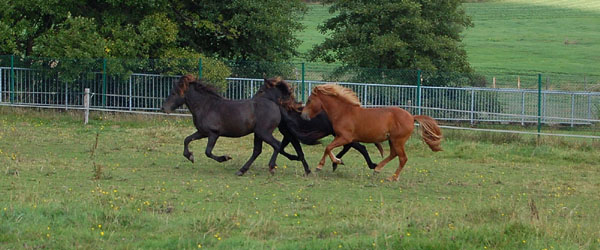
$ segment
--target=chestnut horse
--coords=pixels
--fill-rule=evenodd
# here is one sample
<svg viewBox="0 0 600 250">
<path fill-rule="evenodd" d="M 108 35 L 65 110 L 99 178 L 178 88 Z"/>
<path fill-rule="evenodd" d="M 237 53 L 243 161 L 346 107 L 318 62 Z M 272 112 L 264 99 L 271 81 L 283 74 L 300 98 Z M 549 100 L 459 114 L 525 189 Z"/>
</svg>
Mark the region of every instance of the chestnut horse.
<svg viewBox="0 0 600 250">
<path fill-rule="evenodd" d="M 391 181 L 397 181 L 401 171 L 407 161 L 404 146 L 413 131 L 415 120 L 421 124 L 422 138 L 434 152 L 442 150 L 440 146 L 442 137 L 440 128 L 435 120 L 429 116 L 419 115 L 414 116 L 405 110 L 397 107 L 365 108 L 360 107 L 360 101 L 352 90 L 336 84 L 327 84 L 314 87 L 301 115 L 305 119 L 311 119 L 324 110 L 332 123 L 335 134 L 335 138 L 326 148 L 317 168 L 321 169 L 325 162 L 325 158 L 328 154 L 333 163 L 343 164 L 341 160 L 335 157 L 330 151 L 335 148 L 353 142 L 361 142 L 374 143 L 389 140 L 390 148 L 390 154 L 374 168 L 375 173 L 379 173 L 388 162 L 397 156 L 399 157 L 399 166 L 394 175 L 387 179 Z"/>
</svg>

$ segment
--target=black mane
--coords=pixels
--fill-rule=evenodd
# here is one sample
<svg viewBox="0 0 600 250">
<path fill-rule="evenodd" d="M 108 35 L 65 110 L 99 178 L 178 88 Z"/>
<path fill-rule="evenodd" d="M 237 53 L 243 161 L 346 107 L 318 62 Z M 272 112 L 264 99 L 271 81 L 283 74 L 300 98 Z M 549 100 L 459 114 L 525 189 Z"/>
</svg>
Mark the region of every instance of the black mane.
<svg viewBox="0 0 600 250">
<path fill-rule="evenodd" d="M 217 97 L 221 99 L 226 99 L 226 98 L 222 96 L 216 88 L 201 80 L 196 80 L 192 82 L 191 83 L 196 91 L 211 95 L 212 96 Z"/>
</svg>

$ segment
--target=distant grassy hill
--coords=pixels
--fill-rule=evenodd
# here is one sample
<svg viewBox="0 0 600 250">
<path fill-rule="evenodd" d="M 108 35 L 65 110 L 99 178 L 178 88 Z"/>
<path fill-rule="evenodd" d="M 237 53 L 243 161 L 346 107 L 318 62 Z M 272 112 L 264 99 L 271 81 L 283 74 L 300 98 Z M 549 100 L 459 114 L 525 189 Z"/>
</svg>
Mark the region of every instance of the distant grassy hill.
<svg viewBox="0 0 600 250">
<path fill-rule="evenodd" d="M 596 0 L 506 0 L 471 3 L 464 4 L 467 14 L 471 16 L 475 26 L 464 31 L 464 42 L 469 58 L 469 62 L 476 71 L 486 74 L 510 74 L 510 75 L 543 73 L 561 82 L 581 83 L 598 81 L 600 73 L 600 1 Z M 331 16 L 327 7 L 319 4 L 313 4 L 303 22 L 308 29 L 298 35 L 304 42 L 300 48 L 300 52 L 306 52 L 314 45 L 324 40 L 325 36 L 317 31 L 316 26 Z"/>
<path fill-rule="evenodd" d="M 583 0 L 561 1 L 552 0 L 542 1 L 513 0 L 509 1 L 465 4 L 466 11 L 471 16 L 475 26 L 464 33 L 464 40 L 471 64 L 475 69 L 484 71 L 533 72 L 579 74 L 600 74 L 600 1 L 594 0 Z"/>
</svg>

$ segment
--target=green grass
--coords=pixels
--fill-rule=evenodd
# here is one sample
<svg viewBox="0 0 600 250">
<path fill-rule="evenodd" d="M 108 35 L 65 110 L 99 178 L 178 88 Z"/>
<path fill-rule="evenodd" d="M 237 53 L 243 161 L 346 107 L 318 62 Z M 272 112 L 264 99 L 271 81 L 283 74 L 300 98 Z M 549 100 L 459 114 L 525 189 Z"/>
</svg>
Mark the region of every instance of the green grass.
<svg viewBox="0 0 600 250">
<path fill-rule="evenodd" d="M 324 41 L 326 36 L 319 31 L 317 26 L 321 24 L 331 16 L 329 12 L 327 7 L 321 4 L 308 4 L 308 10 L 307 15 L 300 22 L 306 27 L 302 32 L 298 34 L 298 37 L 302 42 L 298 49 L 299 52 L 304 53 L 308 52 L 313 46 Z"/>
<path fill-rule="evenodd" d="M 25 248 L 178 248 L 240 248 L 319 249 L 335 248 L 352 249 L 477 249 L 600 249 L 599 173 L 598 141 L 546 138 L 538 148 L 533 137 L 495 135 L 443 130 L 446 138 L 442 145 L 445 151 L 434 154 L 414 135 L 407 145 L 408 163 L 397 182 L 383 182 L 384 178 L 392 174 L 397 165 L 397 160 L 390 162 L 381 175 L 374 177 L 357 152 L 350 152 L 344 159 L 347 164 L 333 173 L 328 166 L 323 172 L 305 178 L 300 164 L 279 157 L 279 168 L 274 176 L 269 175 L 266 166 L 271 150 L 267 147 L 244 178 L 233 175 L 251 154 L 251 136 L 238 139 L 220 138 L 215 149 L 216 154 L 230 154 L 234 160 L 220 164 L 202 155 L 207 140 L 193 142 L 190 149 L 196 153 L 197 162 L 193 165 L 181 156 L 183 139 L 194 131 L 189 118 L 154 116 L 115 115 L 104 113 L 92 113 L 91 124 L 84 126 L 79 113 L 0 108 L 0 249 Z M 313 168 L 324 150 L 322 145 L 303 147 Z M 381 161 L 373 145 L 368 148 L 376 161 Z M 97 133 L 99 138 L 97 149 L 93 150 Z"/>
<path fill-rule="evenodd" d="M 577 0 L 573 1 L 545 0 L 530 1 L 520 0 L 505 0 L 503 1 L 488 1 L 464 4 L 467 14 L 472 17 L 474 27 L 469 28 L 463 33 L 465 46 L 471 66 L 478 72 L 488 76 L 491 85 L 491 77 L 497 77 L 497 85 L 505 87 L 517 87 L 517 76 L 521 75 L 523 87 L 536 87 L 538 73 L 544 73 L 544 79 L 552 88 L 589 89 L 599 87 L 587 85 L 600 83 L 600 55 L 600 46 L 596 46 L 600 38 L 600 2 L 593 0 Z M 322 42 L 326 38 L 316 30 L 316 25 L 324 21 L 331 16 L 327 11 L 327 7 L 319 4 L 312 4 L 308 13 L 303 22 L 307 26 L 306 30 L 298 35 L 304 42 L 298 50 L 305 53 L 315 44 Z M 535 79 L 531 81 L 524 80 L 530 76 Z"/>
<path fill-rule="evenodd" d="M 549 1 L 510 1 L 478 3 L 465 3 L 466 12 L 471 16 L 475 27 L 466 30 L 464 40 L 469 57 L 469 61 L 475 69 L 482 71 L 536 73 L 562 73 L 582 75 L 597 74 L 600 68 L 597 63 L 599 59 L 600 47 L 596 45 L 596 41 L 600 40 L 600 31 L 597 26 L 600 21 L 600 4 L 596 1 L 589 0 L 567 1 L 547 0 Z M 574 8 L 582 5 L 589 5 L 585 8 Z"/>
</svg>

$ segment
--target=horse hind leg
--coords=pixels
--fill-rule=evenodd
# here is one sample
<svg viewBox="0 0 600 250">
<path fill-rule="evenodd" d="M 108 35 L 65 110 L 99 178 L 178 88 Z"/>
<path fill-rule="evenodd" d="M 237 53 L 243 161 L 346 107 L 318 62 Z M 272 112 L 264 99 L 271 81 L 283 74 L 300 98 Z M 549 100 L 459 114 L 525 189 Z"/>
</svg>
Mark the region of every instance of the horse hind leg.
<svg viewBox="0 0 600 250">
<path fill-rule="evenodd" d="M 401 172 L 407 161 L 408 160 L 406 155 L 404 145 L 405 147 L 405 143 L 408 138 L 404 139 L 404 137 L 402 140 L 398 141 L 393 141 L 391 146 L 393 146 L 394 150 L 398 156 L 399 158 L 399 166 L 395 172 L 394 175 L 388 178 L 389 181 L 398 181 L 400 172 Z"/>
<path fill-rule="evenodd" d="M 215 156 L 212 152 L 218 138 L 218 135 L 214 134 L 210 134 L 208 140 L 207 146 L 205 150 L 205 152 L 206 156 L 215 160 L 219 162 L 223 162 L 232 159 L 229 155 L 217 156 Z"/>
<path fill-rule="evenodd" d="M 292 136 L 288 134 L 283 132 L 284 131 L 280 129 L 280 131 L 284 136 L 282 141 L 281 144 L 279 153 L 287 158 L 292 161 L 296 161 L 300 160 L 300 157 L 296 155 L 292 155 L 286 152 L 285 153 L 285 148 L 291 141 L 293 137 Z"/>
<path fill-rule="evenodd" d="M 374 170 L 374 174 L 378 174 L 387 163 L 392 160 L 398 155 L 392 146 L 391 140 L 390 142 L 390 154 L 376 166 Z"/>
<path fill-rule="evenodd" d="M 255 135 L 254 140 L 254 145 L 253 152 L 250 158 L 239 170 L 236 174 L 237 176 L 241 176 L 245 174 L 249 169 L 249 167 L 260 154 L 261 154 L 262 150 L 262 141 L 259 137 Z"/>
</svg>

